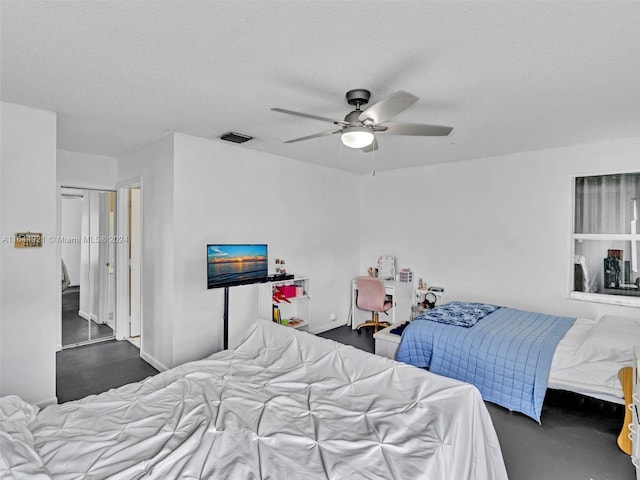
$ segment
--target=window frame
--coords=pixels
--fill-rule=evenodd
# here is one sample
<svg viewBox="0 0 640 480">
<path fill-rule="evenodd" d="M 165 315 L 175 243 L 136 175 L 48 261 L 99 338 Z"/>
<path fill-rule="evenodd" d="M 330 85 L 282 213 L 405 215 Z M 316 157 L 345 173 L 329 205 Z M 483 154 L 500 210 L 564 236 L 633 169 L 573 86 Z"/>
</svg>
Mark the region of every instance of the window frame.
<svg viewBox="0 0 640 480">
<path fill-rule="evenodd" d="M 570 176 L 571 188 L 569 189 L 571 193 L 571 216 L 569 236 L 568 280 L 567 284 L 568 298 L 574 300 L 614 305 L 634 307 L 640 307 L 640 296 L 614 295 L 602 293 L 574 291 L 574 284 L 574 270 L 575 244 L 577 240 L 626 241 L 630 241 L 635 240 L 640 243 L 640 230 L 634 234 L 575 234 L 576 222 L 576 179 L 585 177 L 615 175 L 620 174 L 640 174 L 640 169 L 630 169 L 628 170 L 618 170 L 594 173 L 587 173 L 573 174 Z"/>
</svg>

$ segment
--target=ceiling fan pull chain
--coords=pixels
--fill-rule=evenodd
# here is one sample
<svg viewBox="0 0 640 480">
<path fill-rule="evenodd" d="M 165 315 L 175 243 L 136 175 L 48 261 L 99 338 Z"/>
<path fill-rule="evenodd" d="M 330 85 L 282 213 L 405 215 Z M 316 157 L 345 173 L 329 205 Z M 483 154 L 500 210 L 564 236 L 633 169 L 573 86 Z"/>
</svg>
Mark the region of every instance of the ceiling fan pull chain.
<svg viewBox="0 0 640 480">
<path fill-rule="evenodd" d="M 375 162 L 375 151 L 374 149 L 371 153 L 372 163 L 372 176 L 374 176 L 376 175 Z"/>
</svg>

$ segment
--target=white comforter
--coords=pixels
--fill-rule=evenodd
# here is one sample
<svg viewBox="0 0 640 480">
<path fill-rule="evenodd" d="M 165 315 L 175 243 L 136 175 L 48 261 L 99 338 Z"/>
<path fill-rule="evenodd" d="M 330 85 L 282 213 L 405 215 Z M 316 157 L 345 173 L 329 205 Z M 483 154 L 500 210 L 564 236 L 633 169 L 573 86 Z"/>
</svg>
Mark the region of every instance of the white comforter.
<svg viewBox="0 0 640 480">
<path fill-rule="evenodd" d="M 478 391 L 472 386 L 288 328 L 260 320 L 236 350 L 221 352 L 201 361 L 185 364 L 140 382 L 81 400 L 46 408 L 27 424 L 33 438 L 33 450 L 40 456 L 49 476 L 59 479 L 133 479 L 144 478 L 171 479 L 217 478 L 226 479 L 443 479 L 507 479 L 506 472 L 494 427 Z"/>
<path fill-rule="evenodd" d="M 560 342 L 555 352 L 551 368 L 548 387 L 567 390 L 617 403 L 624 404 L 624 396 L 618 374 L 622 367 L 634 365 L 634 346 L 640 346 L 640 323 L 638 319 L 605 316 L 598 320 L 578 319 Z"/>
</svg>

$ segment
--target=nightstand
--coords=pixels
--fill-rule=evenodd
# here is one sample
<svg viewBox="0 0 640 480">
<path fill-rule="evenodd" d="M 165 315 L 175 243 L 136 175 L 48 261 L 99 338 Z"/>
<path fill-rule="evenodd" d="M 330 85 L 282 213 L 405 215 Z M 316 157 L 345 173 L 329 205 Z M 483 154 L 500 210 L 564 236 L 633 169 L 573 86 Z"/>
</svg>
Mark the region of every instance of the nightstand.
<svg viewBox="0 0 640 480">
<path fill-rule="evenodd" d="M 373 336 L 375 340 L 375 354 L 395 360 L 401 339 L 401 335 L 394 334 L 390 333 L 392 329 L 398 327 L 393 325 L 376 332 Z"/>
</svg>

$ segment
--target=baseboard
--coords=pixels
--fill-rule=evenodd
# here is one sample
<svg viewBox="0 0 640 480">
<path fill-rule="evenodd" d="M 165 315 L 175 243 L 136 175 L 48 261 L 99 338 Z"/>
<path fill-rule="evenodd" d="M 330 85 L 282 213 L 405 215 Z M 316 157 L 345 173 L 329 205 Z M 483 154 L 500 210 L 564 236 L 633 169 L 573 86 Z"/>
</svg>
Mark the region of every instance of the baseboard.
<svg viewBox="0 0 640 480">
<path fill-rule="evenodd" d="M 98 317 L 94 314 L 89 314 L 79 309 L 78 314 L 78 315 L 84 319 L 87 320 L 91 321 L 97 324 L 104 324 L 107 322 L 98 322 Z"/>
<path fill-rule="evenodd" d="M 56 396 L 55 396 L 45 400 L 38 402 L 36 402 L 35 405 L 42 409 L 48 406 L 58 404 L 58 400 Z"/>
<path fill-rule="evenodd" d="M 338 321 L 332 321 L 334 322 L 327 323 L 317 326 L 314 325 L 309 331 L 311 332 L 309 333 L 317 334 L 343 326 L 346 323 Z"/>
<path fill-rule="evenodd" d="M 142 351 L 140 353 L 140 357 L 145 361 L 155 368 L 157 370 L 161 372 L 168 370 L 168 368 L 156 359 L 150 355 Z"/>
</svg>

